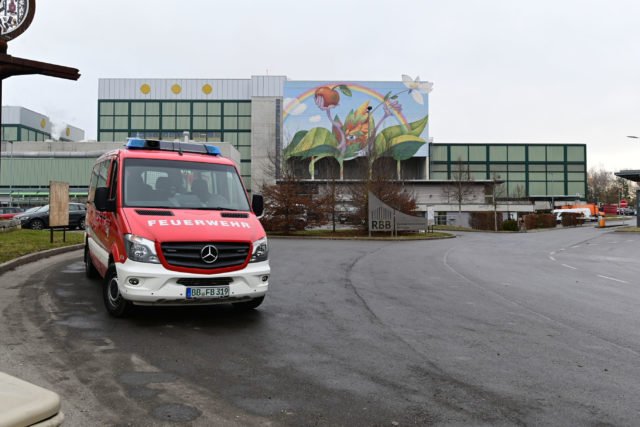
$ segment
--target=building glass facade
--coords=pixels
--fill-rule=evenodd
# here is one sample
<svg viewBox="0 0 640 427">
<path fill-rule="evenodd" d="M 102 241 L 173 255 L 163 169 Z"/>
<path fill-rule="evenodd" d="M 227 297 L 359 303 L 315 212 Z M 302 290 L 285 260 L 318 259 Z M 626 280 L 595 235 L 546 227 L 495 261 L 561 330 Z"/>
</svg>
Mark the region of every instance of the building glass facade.
<svg viewBox="0 0 640 427">
<path fill-rule="evenodd" d="M 2 141 L 44 141 L 47 139 L 51 139 L 51 134 L 44 132 L 21 125 L 15 125 L 2 125 Z"/>
<path fill-rule="evenodd" d="M 187 131 L 191 140 L 202 142 L 226 142 L 232 144 L 241 154 L 240 172 L 246 184 L 251 185 L 251 101 L 243 100 L 232 101 L 228 100 L 207 101 L 203 100 L 183 100 L 177 101 L 155 100 L 144 101 L 140 100 L 98 100 L 98 140 L 110 142 L 115 141 L 124 141 L 129 137 L 170 140 L 183 139 L 183 132 Z"/>
<path fill-rule="evenodd" d="M 456 174 L 463 169 L 468 173 L 469 179 L 478 180 L 486 180 L 497 179 L 506 181 L 498 191 L 504 198 L 541 197 L 568 197 L 585 198 L 587 185 L 586 154 L 586 144 L 552 145 L 538 144 L 430 144 L 430 180 L 446 180 L 455 179 Z"/>
</svg>

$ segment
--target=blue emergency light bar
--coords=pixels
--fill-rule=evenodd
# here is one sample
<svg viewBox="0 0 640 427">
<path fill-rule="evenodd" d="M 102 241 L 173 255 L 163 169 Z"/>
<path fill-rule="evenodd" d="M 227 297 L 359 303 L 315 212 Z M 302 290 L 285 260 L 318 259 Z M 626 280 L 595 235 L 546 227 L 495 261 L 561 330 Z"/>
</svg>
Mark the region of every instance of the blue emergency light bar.
<svg viewBox="0 0 640 427">
<path fill-rule="evenodd" d="M 170 151 L 186 153 L 208 154 L 209 155 L 220 156 L 221 152 L 219 148 L 208 144 L 203 144 L 165 141 L 137 138 L 129 138 L 126 145 L 126 149 L 142 149 L 149 150 Z"/>
</svg>

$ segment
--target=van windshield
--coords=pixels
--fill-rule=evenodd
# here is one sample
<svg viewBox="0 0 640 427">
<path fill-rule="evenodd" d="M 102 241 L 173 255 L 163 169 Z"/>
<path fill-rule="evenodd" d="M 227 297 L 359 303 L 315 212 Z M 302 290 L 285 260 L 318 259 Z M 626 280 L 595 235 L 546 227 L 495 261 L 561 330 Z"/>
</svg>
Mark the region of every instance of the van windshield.
<svg viewBox="0 0 640 427">
<path fill-rule="evenodd" d="M 243 186 L 235 168 L 228 165 L 168 160 L 142 159 L 125 159 L 122 188 L 123 192 L 123 205 L 127 207 L 146 207 L 180 209 L 201 209 L 249 211 L 250 207 Z"/>
</svg>

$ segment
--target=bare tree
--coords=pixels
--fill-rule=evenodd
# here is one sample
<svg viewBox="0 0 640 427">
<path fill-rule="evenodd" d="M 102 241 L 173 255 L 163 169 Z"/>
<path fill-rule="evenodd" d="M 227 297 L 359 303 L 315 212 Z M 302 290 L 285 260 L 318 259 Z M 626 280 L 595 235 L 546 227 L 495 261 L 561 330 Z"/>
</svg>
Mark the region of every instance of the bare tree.
<svg viewBox="0 0 640 427">
<path fill-rule="evenodd" d="M 613 175 L 612 173 L 601 168 L 599 169 L 591 168 L 588 173 L 587 181 L 588 187 L 588 200 L 598 203 L 613 203 L 618 199 L 615 195 L 612 199 L 610 192 L 613 182 Z"/>
<path fill-rule="evenodd" d="M 375 194 L 382 202 L 403 213 L 411 214 L 415 212 L 417 206 L 415 196 L 404 187 L 401 182 L 395 179 L 397 171 L 397 162 L 390 157 L 377 157 L 372 156 L 360 158 L 360 167 L 359 180 L 349 186 L 349 192 L 351 196 L 351 202 L 357 210 L 357 215 L 366 230 L 368 227 L 368 196 L 369 192 Z"/>
<path fill-rule="evenodd" d="M 263 183 L 259 188 L 262 193 L 265 201 L 265 214 L 261 221 L 264 227 L 269 231 L 277 231 L 287 233 L 294 229 L 304 228 L 307 221 L 307 211 L 306 207 L 311 205 L 310 200 L 310 196 L 298 173 L 296 173 L 296 165 L 285 161 L 281 161 L 280 170 L 280 179 L 274 184 Z M 270 157 L 266 167 L 266 173 L 271 173 L 278 169 L 276 159 Z"/>
<path fill-rule="evenodd" d="M 463 162 L 461 158 L 458 158 L 456 162 L 452 164 L 452 168 L 451 177 L 448 184 L 443 188 L 443 194 L 447 199 L 448 203 L 455 202 L 458 207 L 458 221 L 460 221 L 462 204 L 472 199 L 474 194 L 473 187 L 469 184 L 473 181 L 468 162 Z"/>
</svg>

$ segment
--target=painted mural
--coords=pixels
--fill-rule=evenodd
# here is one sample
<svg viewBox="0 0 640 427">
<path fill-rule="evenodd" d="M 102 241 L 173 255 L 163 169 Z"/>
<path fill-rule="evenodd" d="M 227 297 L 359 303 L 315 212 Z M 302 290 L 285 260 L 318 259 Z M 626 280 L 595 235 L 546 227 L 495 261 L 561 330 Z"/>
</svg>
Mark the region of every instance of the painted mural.
<svg viewBox="0 0 640 427">
<path fill-rule="evenodd" d="M 361 156 L 390 157 L 399 162 L 415 156 L 427 157 L 428 123 L 428 93 L 432 90 L 433 84 L 403 75 L 401 82 L 286 82 L 284 90 L 285 101 L 283 118 L 285 142 L 284 149 L 284 159 L 297 158 L 310 159 L 310 172 L 312 177 L 315 162 L 326 157 L 334 157 L 340 165 L 341 177 L 345 162 Z"/>
</svg>

